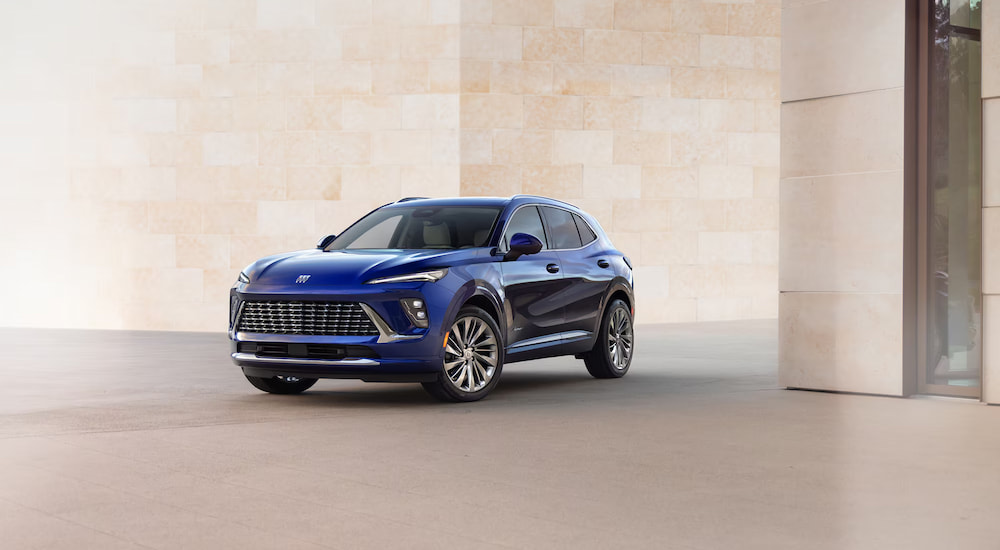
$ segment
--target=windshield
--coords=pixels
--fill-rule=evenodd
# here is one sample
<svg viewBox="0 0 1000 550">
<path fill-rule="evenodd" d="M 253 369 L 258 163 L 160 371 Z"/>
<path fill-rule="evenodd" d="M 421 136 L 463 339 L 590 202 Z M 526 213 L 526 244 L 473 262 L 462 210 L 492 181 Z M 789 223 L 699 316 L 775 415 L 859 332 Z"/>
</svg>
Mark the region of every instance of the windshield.
<svg viewBox="0 0 1000 550">
<path fill-rule="evenodd" d="M 440 207 L 395 207 L 379 209 L 360 220 L 335 239 L 328 249 L 333 250 L 358 249 L 453 249 L 485 246 L 500 211 L 500 207 L 472 206 L 444 206 Z"/>
</svg>

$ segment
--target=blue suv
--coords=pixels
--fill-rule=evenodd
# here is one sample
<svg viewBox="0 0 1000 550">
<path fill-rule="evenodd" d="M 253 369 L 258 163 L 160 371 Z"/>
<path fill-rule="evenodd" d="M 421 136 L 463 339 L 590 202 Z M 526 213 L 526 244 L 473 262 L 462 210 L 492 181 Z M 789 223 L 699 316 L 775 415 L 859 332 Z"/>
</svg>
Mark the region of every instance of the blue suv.
<svg viewBox="0 0 1000 550">
<path fill-rule="evenodd" d="M 229 332 L 232 358 L 254 387 L 269 393 L 292 394 L 307 390 L 320 378 L 346 378 L 387 382 L 420 382 L 434 396 L 445 401 L 475 401 L 487 395 L 497 385 L 504 363 L 564 355 L 582 358 L 590 374 L 598 378 L 620 378 L 628 371 L 633 355 L 633 279 L 630 261 L 614 247 L 593 217 L 569 204 L 542 197 L 520 195 L 509 198 L 404 199 L 372 211 L 338 236 L 329 235 L 314 249 L 265 257 L 245 268 L 231 291 Z"/>
</svg>

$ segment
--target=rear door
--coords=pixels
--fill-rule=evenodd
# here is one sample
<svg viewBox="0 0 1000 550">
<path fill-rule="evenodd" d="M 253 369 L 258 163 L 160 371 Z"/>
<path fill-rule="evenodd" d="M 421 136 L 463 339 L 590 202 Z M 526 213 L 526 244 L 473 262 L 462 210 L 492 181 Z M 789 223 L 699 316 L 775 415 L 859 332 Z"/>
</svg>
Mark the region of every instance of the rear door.
<svg viewBox="0 0 1000 550">
<path fill-rule="evenodd" d="M 550 237 L 550 241 L 556 252 L 566 285 L 560 302 L 564 305 L 565 318 L 562 330 L 568 341 L 589 339 L 599 328 L 602 301 L 614 276 L 613 272 L 596 235 L 584 219 L 568 210 L 542 205 L 542 211 Z"/>
</svg>

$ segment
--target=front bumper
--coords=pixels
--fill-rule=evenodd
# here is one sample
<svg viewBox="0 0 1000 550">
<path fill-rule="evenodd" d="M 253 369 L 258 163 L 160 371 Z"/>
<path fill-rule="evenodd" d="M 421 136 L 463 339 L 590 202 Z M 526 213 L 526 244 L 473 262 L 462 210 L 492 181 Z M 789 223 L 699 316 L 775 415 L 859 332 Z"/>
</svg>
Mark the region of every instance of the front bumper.
<svg viewBox="0 0 1000 550">
<path fill-rule="evenodd" d="M 391 287 L 365 287 L 310 294 L 275 292 L 271 289 L 242 285 L 233 288 L 230 336 L 232 361 L 251 377 L 292 376 L 302 378 L 330 378 L 357 379 L 373 382 L 423 382 L 436 380 L 439 375 L 443 353 L 443 326 L 452 294 L 443 284 L 410 284 Z M 241 308 L 246 300 L 314 301 L 358 302 L 378 331 L 378 335 L 346 336 L 258 333 L 238 331 Z M 413 297 L 424 299 L 428 305 L 431 324 L 427 329 L 414 327 L 401 309 L 400 299 Z M 317 358 L 310 350 L 315 347 L 340 348 L 345 352 Z M 289 353 L 257 352 L 266 348 L 272 351 L 275 346 L 287 348 Z"/>
</svg>

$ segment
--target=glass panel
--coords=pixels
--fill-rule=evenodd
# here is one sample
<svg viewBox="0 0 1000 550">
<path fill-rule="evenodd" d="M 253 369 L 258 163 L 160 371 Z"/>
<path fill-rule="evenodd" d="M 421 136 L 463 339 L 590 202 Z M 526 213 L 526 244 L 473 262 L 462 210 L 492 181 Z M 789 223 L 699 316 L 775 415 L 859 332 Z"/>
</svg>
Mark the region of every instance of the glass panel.
<svg viewBox="0 0 1000 550">
<path fill-rule="evenodd" d="M 549 228 L 552 232 L 551 239 L 552 248 L 559 249 L 574 249 L 582 246 L 582 242 L 571 213 L 567 211 L 550 207 L 541 207 L 544 216 Z"/>
<path fill-rule="evenodd" d="M 981 29 L 981 0 L 950 0 L 950 24 L 956 26 Z"/>
<path fill-rule="evenodd" d="M 527 206 L 517 210 L 509 222 L 504 234 L 502 241 L 502 246 L 504 251 L 509 250 L 509 242 L 511 237 L 517 233 L 524 233 L 534 236 L 540 240 L 543 245 L 543 249 L 548 248 L 547 241 L 540 217 L 535 206 Z"/>
<path fill-rule="evenodd" d="M 982 296 L 981 281 L 981 113 L 980 84 L 981 44 L 977 41 L 954 35 L 936 42 L 935 60 L 936 76 L 932 82 L 930 143 L 928 257 L 928 346 L 926 384 L 938 386 L 980 386 L 982 332 L 981 327 Z"/>
</svg>

